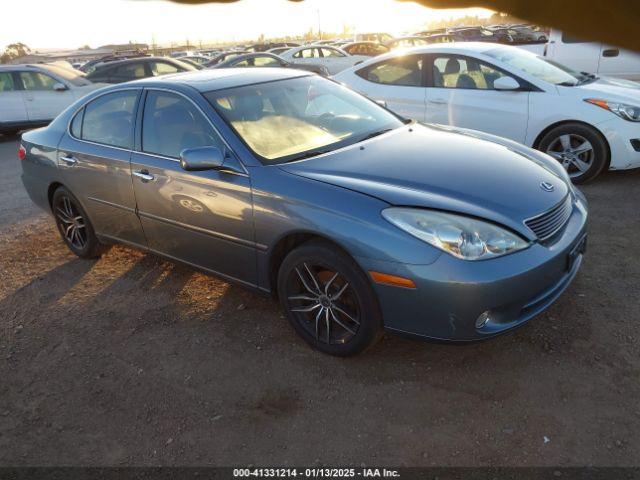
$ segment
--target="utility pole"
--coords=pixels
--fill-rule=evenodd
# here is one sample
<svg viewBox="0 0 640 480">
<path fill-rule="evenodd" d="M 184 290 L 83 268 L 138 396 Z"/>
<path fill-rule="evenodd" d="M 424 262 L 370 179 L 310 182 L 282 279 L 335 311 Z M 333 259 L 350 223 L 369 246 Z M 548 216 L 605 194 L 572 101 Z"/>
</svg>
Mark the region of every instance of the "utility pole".
<svg viewBox="0 0 640 480">
<path fill-rule="evenodd" d="M 320 10 L 318 7 L 317 11 L 318 23 L 318 34 L 319 40 L 322 40 L 321 21 L 320 14 Z"/>
</svg>

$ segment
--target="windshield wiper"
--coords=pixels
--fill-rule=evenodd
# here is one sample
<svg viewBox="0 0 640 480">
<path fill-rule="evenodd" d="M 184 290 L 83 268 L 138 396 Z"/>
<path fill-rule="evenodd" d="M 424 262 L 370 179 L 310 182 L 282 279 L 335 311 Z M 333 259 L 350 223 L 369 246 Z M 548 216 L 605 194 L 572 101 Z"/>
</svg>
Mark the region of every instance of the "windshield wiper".
<svg viewBox="0 0 640 480">
<path fill-rule="evenodd" d="M 386 128 L 388 129 L 384 129 L 377 131 L 372 132 L 359 139 L 356 143 L 362 142 L 369 139 L 379 136 L 392 130 L 394 130 L 391 128 Z"/>
<path fill-rule="evenodd" d="M 325 149 L 321 150 L 313 150 L 305 152 L 302 153 L 287 160 L 286 163 L 305 159 L 310 158 L 324 154 L 329 152 L 333 150 L 331 149 Z"/>
</svg>

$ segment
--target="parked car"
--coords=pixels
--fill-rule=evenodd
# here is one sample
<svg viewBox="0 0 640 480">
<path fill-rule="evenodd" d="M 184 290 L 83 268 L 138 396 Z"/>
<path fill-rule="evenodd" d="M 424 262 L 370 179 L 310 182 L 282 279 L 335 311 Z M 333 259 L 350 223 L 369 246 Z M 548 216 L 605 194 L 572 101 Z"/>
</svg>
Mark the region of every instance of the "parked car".
<svg viewBox="0 0 640 480">
<path fill-rule="evenodd" d="M 190 64 L 194 64 L 203 65 L 211 60 L 211 57 L 204 55 L 190 55 L 186 56 L 183 56 L 177 57 L 177 60 L 182 61 L 188 60 Z"/>
<path fill-rule="evenodd" d="M 214 56 L 207 62 L 204 65 L 205 68 L 209 68 L 236 56 L 248 53 L 253 53 L 245 50 L 234 50 L 232 51 L 228 51 L 222 52 Z"/>
<path fill-rule="evenodd" d="M 270 67 L 291 68 L 313 72 L 325 76 L 329 75 L 327 68 L 322 65 L 306 64 L 293 64 L 276 55 L 265 52 L 259 53 L 248 53 L 233 57 L 210 68 L 236 68 L 259 67 Z"/>
<path fill-rule="evenodd" d="M 586 240 L 587 203 L 560 166 L 545 155 L 511 141 L 476 133 L 404 122 L 394 114 L 354 92 L 319 76 L 288 69 L 250 69 L 238 76 L 216 69 L 177 76 L 155 78 L 106 88 L 74 104 L 46 128 L 24 134 L 19 152 L 24 186 L 35 203 L 53 214 L 61 237 L 72 252 L 83 258 L 97 257 L 106 243 L 122 242 L 198 268 L 257 291 L 276 294 L 284 312 L 298 334 L 313 347 L 333 355 L 353 355 L 377 341 L 383 329 L 442 340 L 465 341 L 485 339 L 520 326 L 553 303 L 578 273 Z"/>
<path fill-rule="evenodd" d="M 429 39 L 429 37 L 419 36 L 408 36 L 402 37 L 395 38 L 389 41 L 385 44 L 389 49 L 404 48 L 412 47 L 432 43 Z"/>
<path fill-rule="evenodd" d="M 348 54 L 354 56 L 358 55 L 370 57 L 379 55 L 387 52 L 391 49 L 386 46 L 376 42 L 354 42 L 350 43 L 344 44 L 339 47 Z"/>
<path fill-rule="evenodd" d="M 82 71 L 86 74 L 91 74 L 96 68 L 110 62 L 123 60 L 133 58 L 139 58 L 150 57 L 151 55 L 143 53 L 136 53 L 134 54 L 124 55 L 120 54 L 116 55 L 109 55 L 96 59 L 87 62 L 78 69 Z"/>
<path fill-rule="evenodd" d="M 179 57 L 180 61 L 189 65 L 193 67 L 198 70 L 204 69 L 205 67 L 201 64 L 191 59 L 191 57 Z"/>
<path fill-rule="evenodd" d="M 584 40 L 552 28 L 547 44 L 529 45 L 521 45 L 520 48 L 528 50 L 581 72 L 587 72 L 599 75 L 619 78 L 636 81 L 640 81 L 640 53 L 593 41 Z"/>
<path fill-rule="evenodd" d="M 576 72 L 516 47 L 481 43 L 452 43 L 417 47 L 401 54 L 389 53 L 337 74 L 334 79 L 378 101 L 385 101 L 388 107 L 401 115 L 423 121 L 473 129 L 508 138 L 548 153 L 562 164 L 576 184 L 595 178 L 604 169 L 619 170 L 640 167 L 640 84 L 605 78 Z"/>
<path fill-rule="evenodd" d="M 449 28 L 447 33 L 455 37 L 457 41 L 487 42 L 510 43 L 512 40 L 510 36 L 501 32 L 494 32 L 484 27 L 478 26 L 472 27 L 463 27 Z"/>
<path fill-rule="evenodd" d="M 320 46 L 314 45 L 305 46 L 293 48 L 282 53 L 281 57 L 291 63 L 299 65 L 310 64 L 316 65 L 320 64 L 327 68 L 330 74 L 335 74 L 349 67 L 350 67 L 370 58 L 364 55 L 350 55 L 343 50 L 336 47 L 325 45 Z"/>
<path fill-rule="evenodd" d="M 354 41 L 358 42 L 363 41 L 371 41 L 383 44 L 393 39 L 393 36 L 387 33 L 381 32 L 372 32 L 368 33 L 362 33 L 354 35 Z"/>
<path fill-rule="evenodd" d="M 176 59 L 165 57 L 143 57 L 111 62 L 101 65 L 96 66 L 94 70 L 85 77 L 93 82 L 112 83 L 120 83 L 150 77 L 159 76 L 167 74 L 198 70 L 197 68 L 189 64 Z"/>
<path fill-rule="evenodd" d="M 277 47 L 269 50 L 266 52 L 272 54 L 279 55 L 284 52 L 288 50 L 293 47 Z"/>
<path fill-rule="evenodd" d="M 81 72 L 76 71 L 49 64 L 25 65 L 17 65 L 0 66 L 0 133 L 13 134 L 20 130 L 46 125 L 62 111 L 71 104 L 88 93 L 104 85 L 95 84 L 85 78 Z"/>
</svg>

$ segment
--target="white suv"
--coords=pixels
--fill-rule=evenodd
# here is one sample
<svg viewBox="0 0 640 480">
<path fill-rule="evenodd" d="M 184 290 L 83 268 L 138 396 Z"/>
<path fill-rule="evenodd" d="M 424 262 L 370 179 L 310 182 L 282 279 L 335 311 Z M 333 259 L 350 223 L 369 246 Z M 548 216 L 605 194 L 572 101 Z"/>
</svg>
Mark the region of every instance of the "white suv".
<svg viewBox="0 0 640 480">
<path fill-rule="evenodd" d="M 46 125 L 70 104 L 95 89 L 104 86 L 100 84 L 95 84 L 84 78 L 81 73 L 55 64 L 41 64 L 39 65 L 6 65 L 0 66 L 0 133 L 11 134 L 24 129 Z"/>
</svg>

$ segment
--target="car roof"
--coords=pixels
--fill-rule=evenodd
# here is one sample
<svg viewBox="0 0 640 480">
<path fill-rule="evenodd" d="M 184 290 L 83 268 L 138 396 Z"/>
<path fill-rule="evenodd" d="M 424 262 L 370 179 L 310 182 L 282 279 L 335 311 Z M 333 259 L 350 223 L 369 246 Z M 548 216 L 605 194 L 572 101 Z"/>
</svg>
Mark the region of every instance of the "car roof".
<svg viewBox="0 0 640 480">
<path fill-rule="evenodd" d="M 309 72 L 283 68 L 272 68 L 268 67 L 250 68 L 204 69 L 199 71 L 178 73 L 142 79 L 127 83 L 127 85 L 137 84 L 143 86 L 166 86 L 174 84 L 188 85 L 201 92 L 206 92 L 255 84 L 313 75 Z"/>
<path fill-rule="evenodd" d="M 416 46 L 398 51 L 396 50 L 392 55 L 386 54 L 387 56 L 398 55 L 398 52 L 407 53 L 429 53 L 434 51 L 441 52 L 464 54 L 467 53 L 483 53 L 498 47 L 511 48 L 518 48 L 502 44 L 489 42 L 451 42 L 449 43 L 436 43 L 425 45 Z"/>
</svg>

